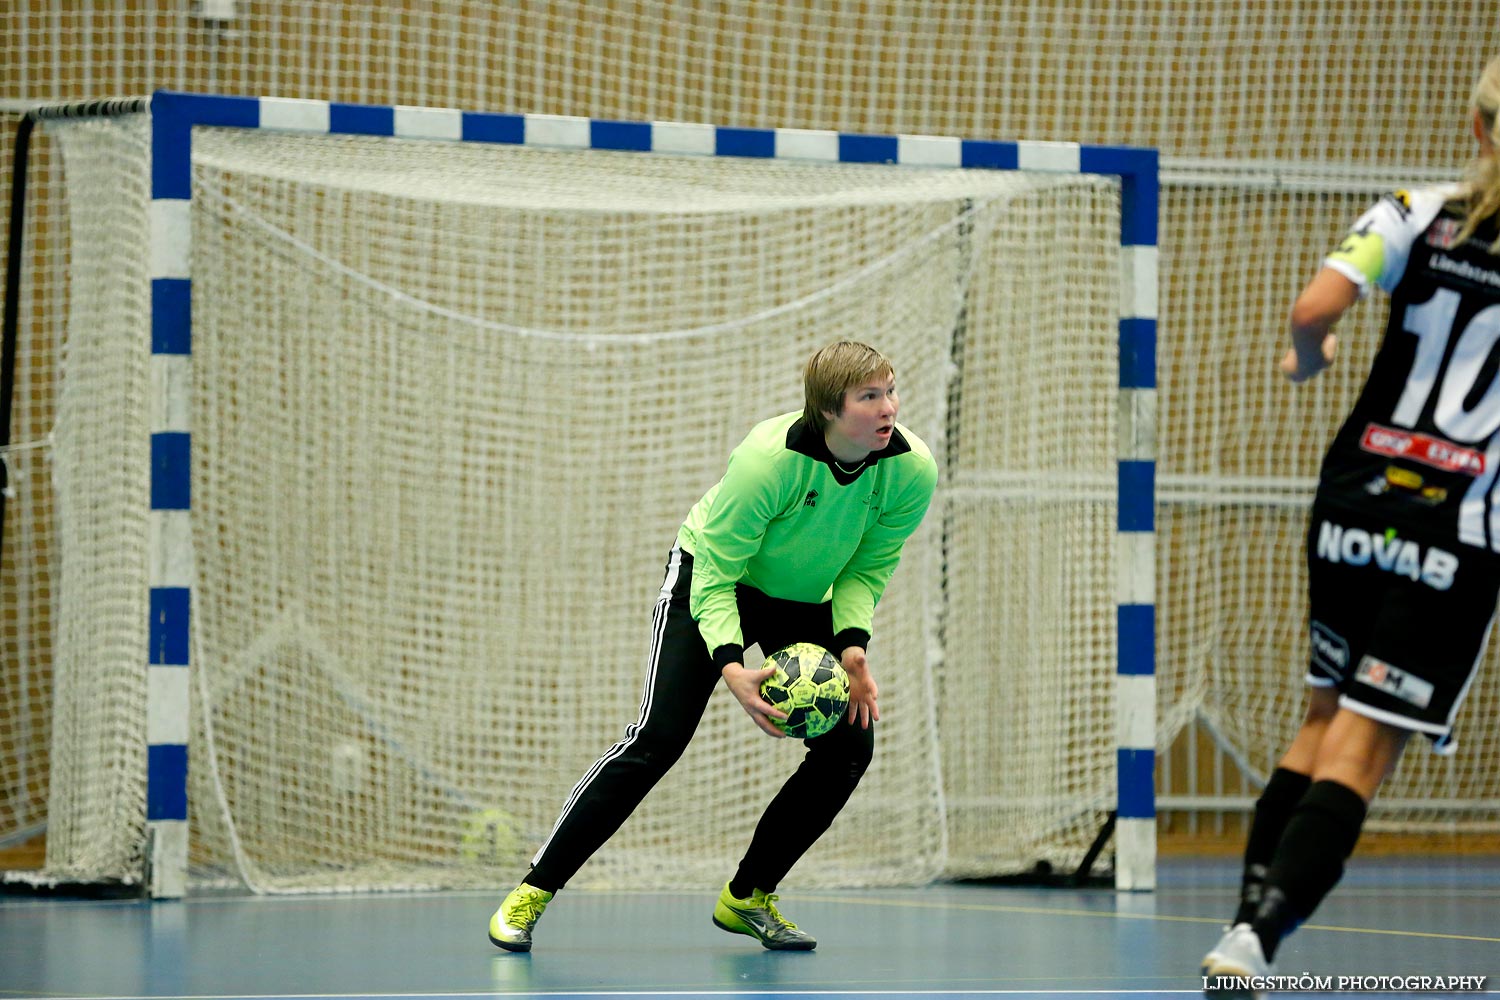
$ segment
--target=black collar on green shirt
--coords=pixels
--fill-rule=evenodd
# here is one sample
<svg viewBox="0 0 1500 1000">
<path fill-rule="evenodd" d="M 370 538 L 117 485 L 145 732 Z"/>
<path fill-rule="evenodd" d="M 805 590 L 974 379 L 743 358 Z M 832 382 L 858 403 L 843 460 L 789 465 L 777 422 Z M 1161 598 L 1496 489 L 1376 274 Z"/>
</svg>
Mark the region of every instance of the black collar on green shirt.
<svg viewBox="0 0 1500 1000">
<path fill-rule="evenodd" d="M 826 464 L 839 485 L 846 486 L 858 479 L 865 469 L 870 468 L 878 461 L 910 452 L 910 446 L 897 427 L 893 427 L 890 441 L 885 448 L 871 452 L 858 464 L 840 463 L 829 450 L 823 434 L 808 426 L 803 418 L 799 418 L 788 429 L 785 446 L 790 450 Z"/>
</svg>

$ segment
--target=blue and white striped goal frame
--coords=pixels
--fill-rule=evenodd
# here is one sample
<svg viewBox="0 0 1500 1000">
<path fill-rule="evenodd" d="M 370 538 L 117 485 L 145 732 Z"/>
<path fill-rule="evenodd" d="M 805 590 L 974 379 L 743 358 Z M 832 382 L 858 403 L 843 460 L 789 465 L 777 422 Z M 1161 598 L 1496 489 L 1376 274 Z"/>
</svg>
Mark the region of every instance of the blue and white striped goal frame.
<svg viewBox="0 0 1500 1000">
<path fill-rule="evenodd" d="M 1158 158 L 1156 150 L 1050 142 L 972 140 L 939 136 L 850 134 L 822 130 L 739 128 L 668 122 L 620 122 L 565 116 L 471 112 L 407 106 L 370 106 L 311 100 L 157 92 L 151 100 L 152 190 L 150 248 L 152 361 L 148 695 L 148 885 L 153 898 L 178 898 L 186 892 L 190 628 L 194 581 L 191 535 L 191 156 L 193 127 L 208 126 L 587 149 L 933 167 L 1096 173 L 1117 176 L 1121 181 L 1117 613 L 1117 742 L 1116 887 L 1144 891 L 1155 886 L 1155 704 L 1154 649 L 1155 545 L 1154 524 L 1158 189 Z"/>
</svg>

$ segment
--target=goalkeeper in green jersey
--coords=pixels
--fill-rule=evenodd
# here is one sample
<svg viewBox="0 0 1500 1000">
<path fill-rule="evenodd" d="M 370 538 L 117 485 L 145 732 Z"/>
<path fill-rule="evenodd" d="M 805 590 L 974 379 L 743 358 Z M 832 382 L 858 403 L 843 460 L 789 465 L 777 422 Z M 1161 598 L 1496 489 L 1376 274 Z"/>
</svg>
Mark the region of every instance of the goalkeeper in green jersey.
<svg viewBox="0 0 1500 1000">
<path fill-rule="evenodd" d="M 897 421 L 898 401 L 893 365 L 880 352 L 863 344 L 843 340 L 812 355 L 804 371 L 805 408 L 758 423 L 730 456 L 726 473 L 690 511 L 671 550 L 654 616 L 650 659 L 640 715 L 575 785 L 524 882 L 509 894 L 489 922 L 490 941 L 509 951 L 529 951 L 533 927 L 552 897 L 617 829 L 685 750 L 720 677 L 757 727 L 774 738 L 782 735 L 771 719 L 785 716 L 761 698 L 759 687 L 774 668 L 746 669 L 742 651 L 752 643 L 769 652 L 794 642 L 816 642 L 840 659 L 851 680 L 847 722 L 805 743 L 806 757 L 769 804 L 734 875 L 725 886 L 713 911 L 715 925 L 755 937 L 769 949 L 810 950 L 816 939 L 780 915 L 773 892 L 780 880 L 831 824 L 856 787 L 872 758 L 878 687 L 866 655 L 873 613 L 909 538 L 929 507 L 938 475 L 929 447 Z"/>
</svg>

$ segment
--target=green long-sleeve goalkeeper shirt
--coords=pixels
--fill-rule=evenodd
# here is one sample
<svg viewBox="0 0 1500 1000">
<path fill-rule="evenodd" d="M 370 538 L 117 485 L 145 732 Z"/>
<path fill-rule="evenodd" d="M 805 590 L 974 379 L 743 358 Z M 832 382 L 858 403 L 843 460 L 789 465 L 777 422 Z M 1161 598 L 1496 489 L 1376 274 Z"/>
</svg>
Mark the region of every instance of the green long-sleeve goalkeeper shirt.
<svg viewBox="0 0 1500 1000">
<path fill-rule="evenodd" d="M 867 646 L 874 609 L 899 561 L 903 544 L 918 526 L 929 505 L 937 480 L 937 467 L 926 444 L 898 422 L 888 445 L 855 466 L 837 464 L 820 433 L 806 425 L 798 411 L 760 422 L 731 454 L 725 476 L 697 502 L 679 531 L 678 544 L 694 557 L 690 609 L 717 666 L 742 661 L 744 643 L 734 589 L 741 582 L 773 597 L 814 604 L 831 599 L 837 656 L 850 645 Z"/>
</svg>

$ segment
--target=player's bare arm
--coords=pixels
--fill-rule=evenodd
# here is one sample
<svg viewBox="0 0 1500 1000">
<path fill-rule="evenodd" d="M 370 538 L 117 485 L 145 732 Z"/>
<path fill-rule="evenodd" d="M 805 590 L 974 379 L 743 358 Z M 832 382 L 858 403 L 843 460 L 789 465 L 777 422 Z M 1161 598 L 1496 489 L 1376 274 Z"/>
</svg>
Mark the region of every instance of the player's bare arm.
<svg viewBox="0 0 1500 1000">
<path fill-rule="evenodd" d="M 1303 290 L 1294 304 L 1289 322 L 1292 346 L 1280 362 L 1280 370 L 1293 383 L 1305 381 L 1329 366 L 1335 356 L 1337 337 L 1330 330 L 1337 321 L 1359 298 L 1359 287 L 1336 269 L 1322 268 Z"/>
</svg>

